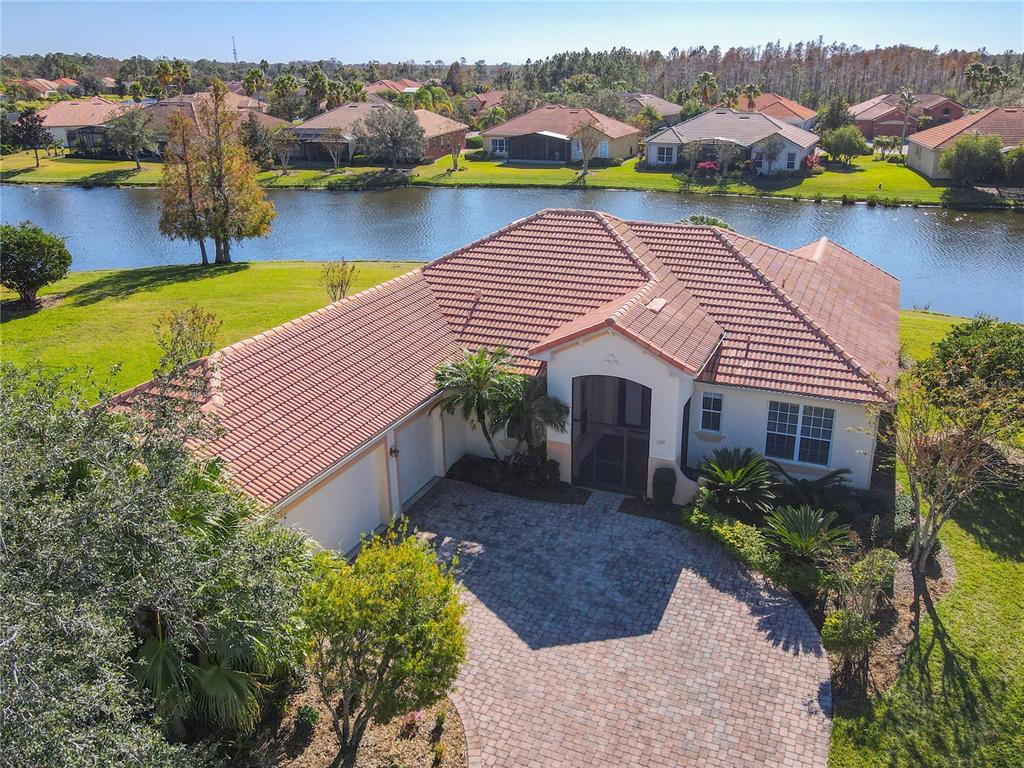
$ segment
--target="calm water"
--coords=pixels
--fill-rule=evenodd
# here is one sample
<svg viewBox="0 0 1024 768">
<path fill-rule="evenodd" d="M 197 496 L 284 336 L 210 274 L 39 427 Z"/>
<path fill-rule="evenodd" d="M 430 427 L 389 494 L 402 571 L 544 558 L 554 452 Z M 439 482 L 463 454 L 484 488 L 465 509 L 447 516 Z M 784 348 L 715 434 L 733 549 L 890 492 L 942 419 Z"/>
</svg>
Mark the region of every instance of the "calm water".
<svg viewBox="0 0 1024 768">
<path fill-rule="evenodd" d="M 672 221 L 694 213 L 712 214 L 728 221 L 737 231 L 786 248 L 798 247 L 825 235 L 902 279 L 902 304 L 962 315 L 988 313 L 1007 320 L 1024 321 L 1024 215 L 994 212 L 958 212 L 939 209 L 874 209 L 747 198 L 720 198 L 610 190 L 406 188 L 379 192 L 342 193 L 279 190 L 270 193 L 279 213 L 269 238 L 232 247 L 234 257 L 241 260 L 316 259 L 430 260 L 519 218 L 549 206 L 600 209 L 625 218 Z M 150 189 L 93 189 L 0 185 L 0 217 L 5 223 L 28 219 L 67 237 L 76 270 L 147 266 L 198 261 L 196 246 L 159 236 L 157 191 Z"/>
</svg>

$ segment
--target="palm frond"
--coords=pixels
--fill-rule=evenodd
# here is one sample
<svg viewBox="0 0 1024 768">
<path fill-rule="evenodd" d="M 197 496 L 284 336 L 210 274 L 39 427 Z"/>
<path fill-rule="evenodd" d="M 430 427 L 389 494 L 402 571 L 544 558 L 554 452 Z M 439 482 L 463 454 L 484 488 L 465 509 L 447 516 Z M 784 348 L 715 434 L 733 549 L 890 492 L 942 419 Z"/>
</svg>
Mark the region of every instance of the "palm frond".
<svg viewBox="0 0 1024 768">
<path fill-rule="evenodd" d="M 251 731 L 258 721 L 260 710 L 261 687 L 250 672 L 234 668 L 226 658 L 210 658 L 189 670 L 192 684 L 192 707 L 195 714 L 220 725 L 243 733 Z"/>
</svg>

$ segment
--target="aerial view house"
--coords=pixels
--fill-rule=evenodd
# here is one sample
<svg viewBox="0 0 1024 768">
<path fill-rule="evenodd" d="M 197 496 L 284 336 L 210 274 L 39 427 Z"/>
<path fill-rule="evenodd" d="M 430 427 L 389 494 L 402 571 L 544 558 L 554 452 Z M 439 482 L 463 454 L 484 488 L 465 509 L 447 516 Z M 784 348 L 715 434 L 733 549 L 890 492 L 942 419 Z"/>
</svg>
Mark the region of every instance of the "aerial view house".
<svg viewBox="0 0 1024 768">
<path fill-rule="evenodd" d="M 654 469 L 669 466 L 677 475 L 676 501 L 687 501 L 697 489 L 690 469 L 716 447 L 754 447 L 801 476 L 814 478 L 838 468 L 849 468 L 852 485 L 866 487 L 871 483 L 877 409 L 891 404 L 897 372 L 899 284 L 895 278 L 825 238 L 789 252 L 719 228 L 622 220 L 601 212 L 554 209 L 529 216 L 409 273 L 231 346 L 195 363 L 209 375 L 205 408 L 217 417 L 224 432 L 207 448 L 225 459 L 235 483 L 326 545 L 344 550 L 357 546 L 360 533 L 374 530 L 398 514 L 433 480 L 466 454 L 488 453 L 478 427 L 436 409 L 435 366 L 467 349 L 506 347 L 522 373 L 547 375 L 548 392 L 571 407 L 571 428 L 548 432 L 547 451 L 567 482 L 631 494 L 649 494 Z M 502 451 L 515 443 L 497 435 Z"/>
<path fill-rule="evenodd" d="M 941 152 L 952 146 L 960 136 L 973 134 L 980 135 L 996 135 L 1000 137 L 1004 151 L 1024 144 L 1024 108 L 992 107 L 954 121 L 916 133 L 908 139 L 909 146 L 906 160 L 906 164 L 930 179 L 947 179 L 951 177 L 940 165 Z"/>
<path fill-rule="evenodd" d="M 66 147 L 74 146 L 68 139 L 68 132 L 88 126 L 98 125 L 120 113 L 123 105 L 100 97 L 94 97 L 86 99 L 60 101 L 40 112 L 44 125 L 57 143 Z"/>
<path fill-rule="evenodd" d="M 476 94 L 465 99 L 464 106 L 471 115 L 475 116 L 484 112 L 494 107 L 501 105 L 507 92 L 503 90 L 494 90 Z"/>
<path fill-rule="evenodd" d="M 929 117 L 934 125 L 940 125 L 963 117 L 965 113 L 964 105 L 940 94 L 926 93 L 914 93 L 915 103 L 907 117 L 899 107 L 899 94 L 886 94 L 852 105 L 849 110 L 858 128 L 869 142 L 876 136 L 902 136 L 905 122 L 907 135 L 917 131 L 917 119 L 923 116 Z"/>
<path fill-rule="evenodd" d="M 118 89 L 118 84 L 116 79 L 112 77 L 107 76 L 99 78 L 100 91 L 103 93 L 112 94 L 117 93 Z"/>
<path fill-rule="evenodd" d="M 807 130 L 811 129 L 816 121 L 817 115 L 816 111 L 785 97 L 773 92 L 766 92 L 754 97 L 752 109 L 746 97 L 741 97 L 739 103 L 734 109 L 745 112 L 758 112 L 769 116 L 775 119 Z"/>
<path fill-rule="evenodd" d="M 380 98 L 371 97 L 368 101 L 347 103 L 310 119 L 295 127 L 294 132 L 300 143 L 301 150 L 297 162 L 316 164 L 331 162 L 332 158 L 323 144 L 323 137 L 328 129 L 340 129 L 343 146 L 340 157 L 341 161 L 349 161 L 356 151 L 354 144 L 356 124 L 377 110 L 393 110 L 399 108 Z M 468 126 L 441 115 L 423 109 L 415 111 L 417 121 L 424 130 L 426 141 L 426 156 L 430 159 L 436 159 L 449 152 L 453 146 L 464 147 Z"/>
<path fill-rule="evenodd" d="M 599 144 L 596 157 L 625 159 L 633 156 L 640 146 L 640 131 L 633 126 L 589 109 L 548 104 L 501 124 L 483 131 L 484 148 L 489 154 L 512 161 L 561 163 L 580 159 L 580 146 L 573 136 L 583 124 L 593 125 L 605 137 Z"/>
<path fill-rule="evenodd" d="M 421 82 L 409 79 L 381 79 L 365 85 L 364 88 L 368 94 L 380 95 L 386 92 L 390 92 L 394 94 L 409 93 L 413 93 L 423 86 Z"/>
<path fill-rule="evenodd" d="M 17 79 L 15 83 L 24 91 L 34 97 L 42 97 L 44 98 L 58 95 L 61 91 L 60 85 L 54 81 L 42 78 Z"/>
<path fill-rule="evenodd" d="M 705 112 L 679 124 L 662 129 L 645 140 L 647 164 L 651 166 L 687 166 L 693 169 L 699 161 L 710 160 L 720 161 L 725 145 L 731 145 L 729 155 L 733 162 L 751 161 L 755 169 L 765 175 L 801 169 L 804 158 L 813 153 L 819 137 L 815 134 L 760 112 L 739 112 L 725 107 Z M 782 141 L 782 150 L 771 164 L 763 152 L 766 140 L 777 135 Z"/>
<path fill-rule="evenodd" d="M 622 94 L 629 114 L 634 117 L 647 106 L 651 107 L 657 112 L 661 119 L 658 125 L 669 125 L 678 123 L 681 119 L 682 106 L 673 102 L 652 94 L 631 92 Z"/>
</svg>

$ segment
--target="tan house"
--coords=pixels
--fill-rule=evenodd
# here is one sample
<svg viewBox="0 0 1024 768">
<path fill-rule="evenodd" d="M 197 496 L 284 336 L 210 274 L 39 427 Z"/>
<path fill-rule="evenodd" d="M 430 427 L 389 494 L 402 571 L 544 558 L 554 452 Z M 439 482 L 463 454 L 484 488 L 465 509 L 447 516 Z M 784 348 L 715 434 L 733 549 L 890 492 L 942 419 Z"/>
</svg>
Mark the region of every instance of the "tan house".
<svg viewBox="0 0 1024 768">
<path fill-rule="evenodd" d="M 568 429 L 547 431 L 547 455 L 558 462 L 563 481 L 633 495 L 650 495 L 654 470 L 668 467 L 676 476 L 676 503 L 688 502 L 697 489 L 692 470 L 714 448 L 753 447 L 800 477 L 815 478 L 844 467 L 853 486 L 866 489 L 871 483 L 878 411 L 893 404 L 897 373 L 899 284 L 895 278 L 825 238 L 790 251 L 713 227 L 622 220 L 596 210 L 542 210 L 404 275 L 221 350 L 195 364 L 211 374 L 204 405 L 224 429 L 209 447 L 239 487 L 273 508 L 284 523 L 304 530 L 325 546 L 345 551 L 404 511 L 430 483 L 466 454 L 488 455 L 480 430 L 460 416 L 436 409 L 435 367 L 467 350 L 505 346 L 520 373 L 546 373 L 548 393 L 570 406 Z M 494 438 L 506 456 L 516 443 L 501 431 Z"/>
<path fill-rule="evenodd" d="M 435 160 L 451 152 L 454 147 L 465 148 L 465 140 L 469 126 L 445 116 L 423 109 L 417 109 L 415 113 L 417 120 L 424 131 L 426 143 L 425 152 L 425 159 Z"/>
<path fill-rule="evenodd" d="M 393 94 L 409 93 L 413 93 L 423 86 L 421 82 L 409 79 L 382 79 L 364 85 L 366 92 L 370 94 L 381 95 L 389 92 Z"/>
<path fill-rule="evenodd" d="M 120 112 L 123 106 L 116 102 L 98 97 L 61 101 L 39 112 L 43 119 L 43 124 L 59 145 L 67 147 L 73 146 L 68 141 L 68 131 L 102 123 Z"/>
<path fill-rule="evenodd" d="M 492 156 L 519 162 L 563 163 L 581 159 L 581 152 L 578 141 L 573 137 L 583 124 L 593 125 L 602 135 L 595 157 L 625 159 L 633 156 L 640 147 L 640 131 L 633 126 L 589 109 L 555 105 L 546 105 L 482 132 L 485 150 Z"/>
<path fill-rule="evenodd" d="M 734 109 L 743 112 L 758 112 L 769 116 L 775 119 L 807 130 L 811 129 L 816 121 L 817 112 L 799 103 L 773 92 L 766 92 L 754 97 L 752 109 L 746 97 L 741 97 L 739 103 Z"/>
<path fill-rule="evenodd" d="M 653 94 L 628 92 L 623 95 L 629 115 L 633 118 L 642 111 L 645 107 L 650 106 L 659 114 L 660 120 L 654 127 L 676 124 L 681 121 L 682 106 Z"/>
<path fill-rule="evenodd" d="M 993 107 L 954 121 L 919 132 L 909 137 L 906 164 L 930 179 L 947 179 L 951 177 L 940 165 L 941 153 L 952 146 L 960 136 L 972 134 L 981 135 L 996 135 L 1000 137 L 1004 151 L 1024 144 L 1024 108 Z"/>
<path fill-rule="evenodd" d="M 872 141 L 877 136 L 903 136 L 904 124 L 908 135 L 917 131 L 917 120 L 922 117 L 927 117 L 932 121 L 932 125 L 940 125 L 964 117 L 966 107 L 958 102 L 940 94 L 928 93 L 914 93 L 915 103 L 907 116 L 899 107 L 899 94 L 884 94 L 851 106 L 849 111 L 859 129 L 868 141 Z"/>
</svg>

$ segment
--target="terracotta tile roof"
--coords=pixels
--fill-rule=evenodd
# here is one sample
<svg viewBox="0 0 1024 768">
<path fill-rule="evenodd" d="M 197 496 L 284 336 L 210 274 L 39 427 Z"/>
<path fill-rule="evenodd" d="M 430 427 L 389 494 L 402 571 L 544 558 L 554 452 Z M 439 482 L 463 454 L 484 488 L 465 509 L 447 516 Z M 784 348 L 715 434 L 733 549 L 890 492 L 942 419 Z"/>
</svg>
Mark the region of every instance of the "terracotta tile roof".
<svg viewBox="0 0 1024 768">
<path fill-rule="evenodd" d="M 645 139 L 646 144 L 664 144 L 681 145 L 695 142 L 725 139 L 745 147 L 750 147 L 772 135 L 782 136 L 798 146 L 805 148 L 813 147 L 820 138 L 811 132 L 761 113 L 743 113 L 727 108 L 719 108 L 710 110 L 680 123 L 666 127 Z"/>
<path fill-rule="evenodd" d="M 482 136 L 519 136 L 544 131 L 548 131 L 567 136 L 571 136 L 582 123 L 591 122 L 603 133 L 612 139 L 639 133 L 637 128 L 592 110 L 558 105 L 548 105 L 533 110 L 483 132 Z"/>
<path fill-rule="evenodd" d="M 486 110 L 501 104 L 507 92 L 503 90 L 493 90 L 473 95 L 465 100 L 465 103 L 468 107 L 471 103 L 473 108 L 479 110 Z"/>
<path fill-rule="evenodd" d="M 813 110 L 799 103 L 773 92 L 767 92 L 755 97 L 753 110 L 748 108 L 746 97 L 741 97 L 739 105 L 735 108 L 739 111 L 763 113 L 780 120 L 798 119 L 802 121 L 815 117 L 817 113 Z"/>
<path fill-rule="evenodd" d="M 873 121 L 898 111 L 899 94 L 884 94 L 850 106 L 849 110 L 856 120 L 863 121 Z M 946 101 L 957 103 L 954 100 L 940 94 L 928 93 L 914 93 L 915 103 L 911 110 L 912 114 L 919 114 L 925 109 L 934 107 Z"/>
<path fill-rule="evenodd" d="M 379 93 L 387 91 L 391 91 L 397 93 L 401 93 L 411 89 L 417 90 L 424 85 L 421 82 L 409 79 L 381 79 L 365 85 L 365 90 L 369 93 Z"/>
<path fill-rule="evenodd" d="M 43 118 L 43 124 L 48 127 L 75 127 L 95 125 L 103 122 L 120 112 L 121 107 L 119 103 L 97 97 L 85 99 L 60 101 L 39 113 Z"/>
<path fill-rule="evenodd" d="M 1004 147 L 1016 146 L 1024 143 L 1024 107 L 1013 108 L 993 107 L 971 115 L 921 131 L 907 138 L 910 142 L 932 149 L 944 148 L 951 144 L 964 133 L 976 133 L 982 135 L 994 134 L 1000 136 Z"/>
<path fill-rule="evenodd" d="M 882 383 L 894 373 L 897 339 L 898 284 L 895 279 L 826 240 L 791 253 L 712 227 L 622 221 L 605 213 L 577 210 L 546 210 L 519 221 L 401 277 L 215 353 L 208 361 L 213 372 L 207 409 L 216 413 L 225 432 L 208 448 L 228 461 L 234 477 L 243 488 L 271 505 L 280 502 L 433 396 L 434 366 L 465 348 L 506 346 L 523 372 L 536 372 L 544 363 L 531 356 L 588 333 L 609 330 L 620 333 L 677 367 L 716 383 L 872 403 L 888 398 Z"/>
<path fill-rule="evenodd" d="M 469 126 L 447 117 L 430 111 L 425 109 L 416 109 L 415 114 L 418 122 L 423 129 L 427 139 L 455 132 L 468 130 Z"/>
<path fill-rule="evenodd" d="M 345 131 L 350 137 L 356 123 L 368 116 L 374 110 L 395 108 L 387 102 L 382 100 L 369 100 L 364 102 L 349 102 L 329 111 L 316 116 L 302 123 L 296 128 L 298 133 L 309 132 L 319 133 L 328 128 L 338 128 Z"/>
</svg>

